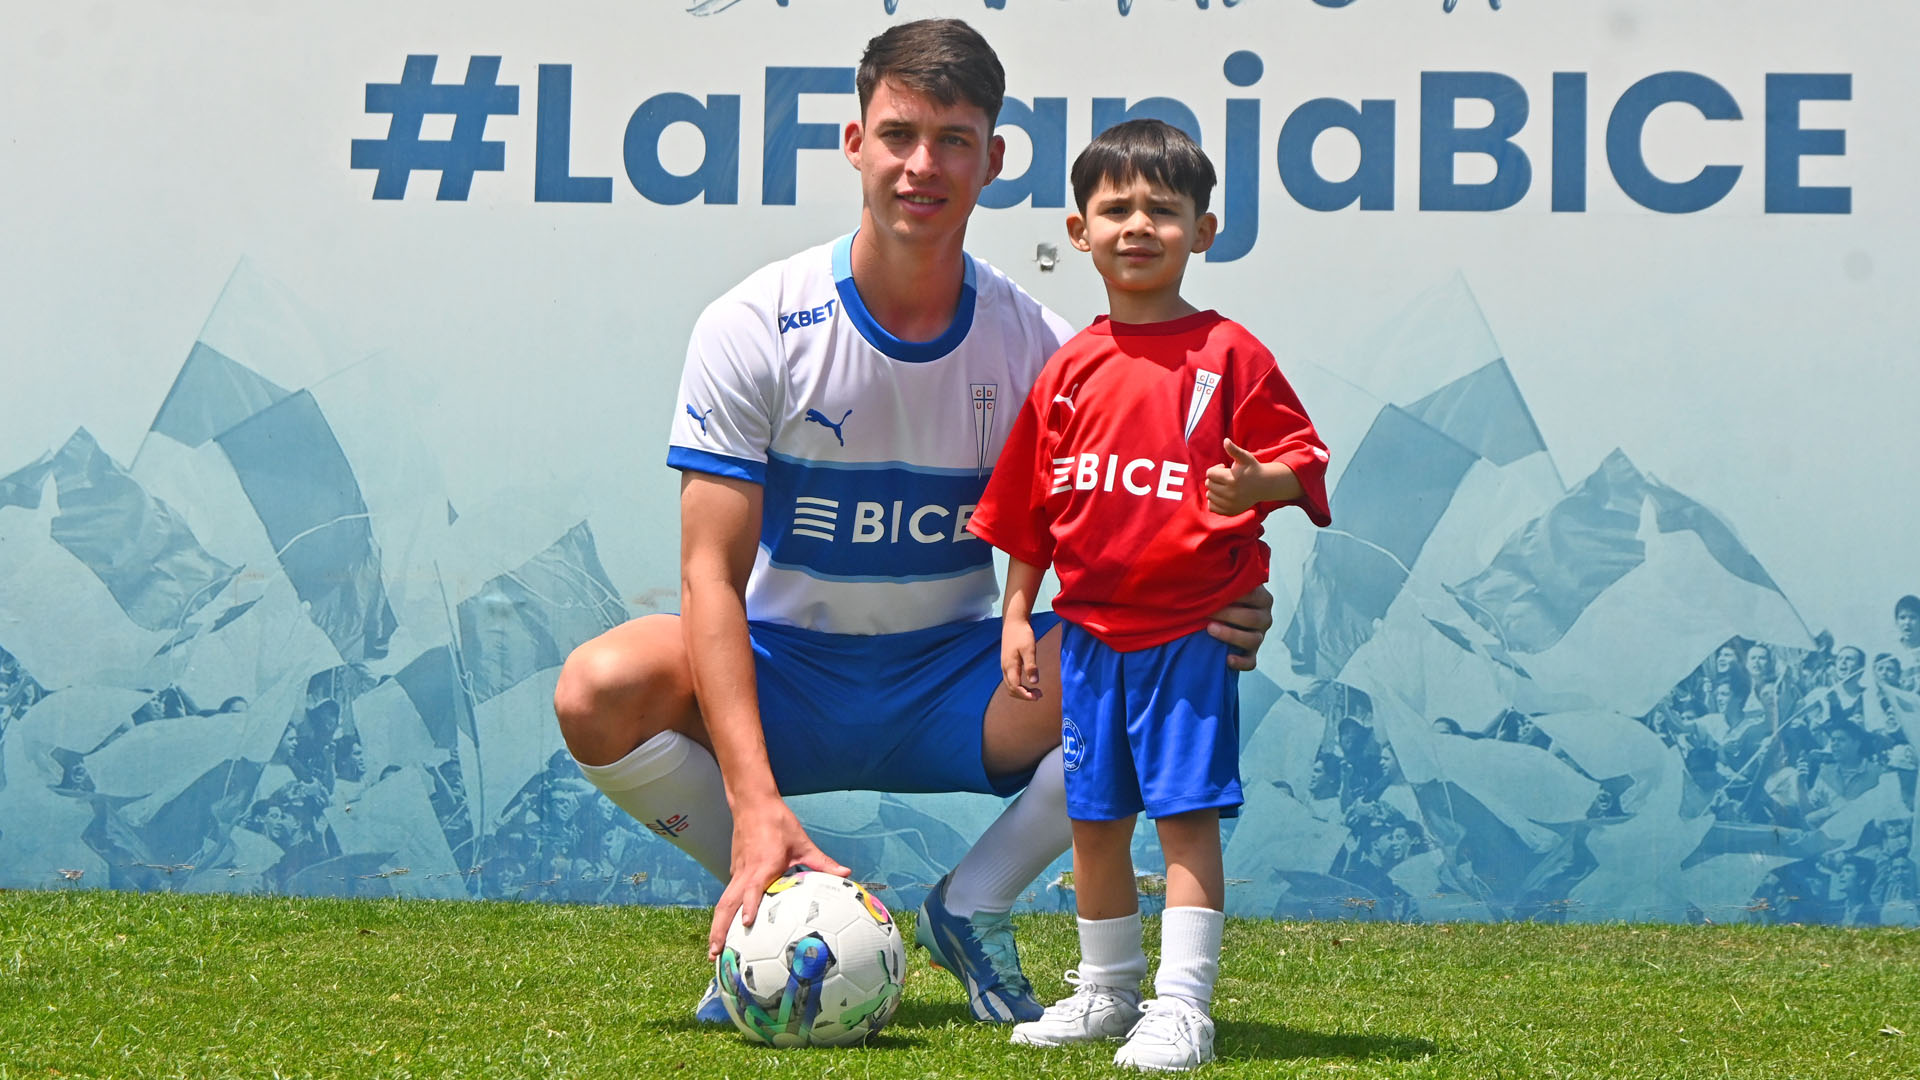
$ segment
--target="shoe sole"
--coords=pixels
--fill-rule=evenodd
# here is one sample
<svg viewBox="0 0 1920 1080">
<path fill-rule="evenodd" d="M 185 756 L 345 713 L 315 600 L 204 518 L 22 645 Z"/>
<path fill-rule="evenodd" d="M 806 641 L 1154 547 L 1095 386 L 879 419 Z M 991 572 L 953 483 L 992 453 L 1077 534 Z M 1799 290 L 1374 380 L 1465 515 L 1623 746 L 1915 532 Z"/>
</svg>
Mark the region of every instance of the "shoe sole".
<svg viewBox="0 0 1920 1080">
<path fill-rule="evenodd" d="M 1119 1042 L 1124 1041 L 1125 1035 L 1111 1036 L 1097 1036 L 1075 1039 L 1051 1039 L 1026 1035 L 1016 1032 L 1010 1036 L 1009 1041 L 1015 1044 L 1047 1048 L 1103 1042 Z"/>
</svg>

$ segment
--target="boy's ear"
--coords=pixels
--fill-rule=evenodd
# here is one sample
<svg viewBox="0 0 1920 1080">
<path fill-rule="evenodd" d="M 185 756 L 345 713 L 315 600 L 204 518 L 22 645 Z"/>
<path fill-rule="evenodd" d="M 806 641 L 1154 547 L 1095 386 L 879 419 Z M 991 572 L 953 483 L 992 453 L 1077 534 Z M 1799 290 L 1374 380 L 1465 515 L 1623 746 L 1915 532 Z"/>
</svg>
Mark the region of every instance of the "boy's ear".
<svg viewBox="0 0 1920 1080">
<path fill-rule="evenodd" d="M 1066 219 L 1066 227 L 1070 242 L 1076 249 L 1082 252 L 1090 252 L 1090 243 L 1086 220 L 1078 213 L 1070 213 Z"/>
<path fill-rule="evenodd" d="M 989 165 L 986 183 L 990 183 L 1000 175 L 1004 163 L 1005 141 L 1002 136 L 996 134 L 991 137 L 988 145 L 989 155 Z"/>
<path fill-rule="evenodd" d="M 1210 211 L 1201 215 L 1197 221 L 1191 253 L 1196 254 L 1204 252 L 1210 248 L 1215 240 L 1218 224 L 1216 216 Z"/>
</svg>

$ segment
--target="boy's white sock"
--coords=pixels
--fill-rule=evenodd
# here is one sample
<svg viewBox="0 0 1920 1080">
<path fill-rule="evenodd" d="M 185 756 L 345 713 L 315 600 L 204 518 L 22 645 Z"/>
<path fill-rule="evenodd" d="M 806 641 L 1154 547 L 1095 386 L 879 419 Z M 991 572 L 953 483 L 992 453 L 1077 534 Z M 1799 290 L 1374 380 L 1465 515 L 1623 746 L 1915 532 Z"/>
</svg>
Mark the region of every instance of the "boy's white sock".
<svg viewBox="0 0 1920 1080">
<path fill-rule="evenodd" d="M 1067 815 L 1061 750 L 1057 747 L 1040 761 L 1027 787 L 986 830 L 954 868 L 945 897 L 946 908 L 955 915 L 970 916 L 978 912 L 1006 913 L 1035 878 L 1071 846 L 1071 824 Z"/>
<path fill-rule="evenodd" d="M 576 763 L 584 776 L 621 808 L 653 832 L 683 850 L 723 883 L 729 879 L 732 818 L 721 775 L 713 755 L 701 744 L 677 732 L 667 731 L 651 738 L 624 757 L 605 766 Z"/>
<path fill-rule="evenodd" d="M 1143 947 L 1141 915 L 1137 912 L 1129 916 L 1100 920 L 1077 919 L 1081 956 L 1077 972 L 1082 982 L 1132 994 L 1136 1001 L 1148 966 Z"/>
<path fill-rule="evenodd" d="M 1162 948 L 1160 965 L 1155 977 L 1157 996 L 1182 998 L 1204 1012 L 1208 1011 L 1218 972 L 1224 917 L 1223 912 L 1201 907 L 1167 907 L 1162 916 Z"/>
</svg>

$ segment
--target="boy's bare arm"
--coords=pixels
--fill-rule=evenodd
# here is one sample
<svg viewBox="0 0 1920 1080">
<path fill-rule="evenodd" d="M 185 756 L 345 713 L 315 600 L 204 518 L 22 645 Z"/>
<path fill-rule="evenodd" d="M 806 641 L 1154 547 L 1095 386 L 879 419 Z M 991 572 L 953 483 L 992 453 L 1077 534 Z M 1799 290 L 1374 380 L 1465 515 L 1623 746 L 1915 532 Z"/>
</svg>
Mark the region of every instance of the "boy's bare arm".
<svg viewBox="0 0 1920 1080">
<path fill-rule="evenodd" d="M 1305 491 L 1292 469 L 1282 462 L 1260 462 L 1251 452 L 1224 438 L 1222 446 L 1230 458 L 1229 462 L 1211 467 L 1206 474 L 1208 506 L 1212 512 L 1226 516 L 1241 514 L 1261 502 L 1287 502 L 1300 498 Z"/>
<path fill-rule="evenodd" d="M 1032 608 L 1044 571 L 1041 567 L 1013 558 L 1008 570 L 1003 609 L 1002 671 L 1009 693 L 1024 700 L 1036 700 L 1041 696 L 1036 643 L 1030 620 Z"/>
</svg>

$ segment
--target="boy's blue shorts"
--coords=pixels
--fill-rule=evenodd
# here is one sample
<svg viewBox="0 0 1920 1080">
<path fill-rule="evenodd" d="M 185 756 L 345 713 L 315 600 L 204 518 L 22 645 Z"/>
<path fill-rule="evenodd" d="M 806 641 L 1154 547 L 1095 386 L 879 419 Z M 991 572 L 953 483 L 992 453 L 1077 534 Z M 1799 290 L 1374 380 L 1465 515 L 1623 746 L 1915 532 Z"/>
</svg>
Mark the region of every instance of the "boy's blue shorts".
<svg viewBox="0 0 1920 1080">
<path fill-rule="evenodd" d="M 1238 768 L 1238 674 L 1227 665 L 1228 647 L 1202 630 L 1162 645 L 1131 652 L 1118 652 L 1069 622 L 1063 628 L 1061 659 L 1064 764 L 1069 817 L 1079 820 L 1114 820 L 1142 812 L 1157 818 L 1200 809 L 1218 809 L 1223 817 L 1237 816 L 1242 797 Z"/>
<path fill-rule="evenodd" d="M 840 790 L 873 790 L 897 793 L 967 791 L 1007 796 L 1025 787 L 1032 771 L 989 778 L 982 762 L 982 733 L 987 706 L 1004 684 L 1000 666 L 1001 619 L 994 618 L 890 635 L 839 635 L 756 621 L 749 624 L 763 730 L 773 774 L 781 793 L 791 795 Z M 1060 621 L 1049 612 L 1031 617 L 1036 639 Z"/>
</svg>

